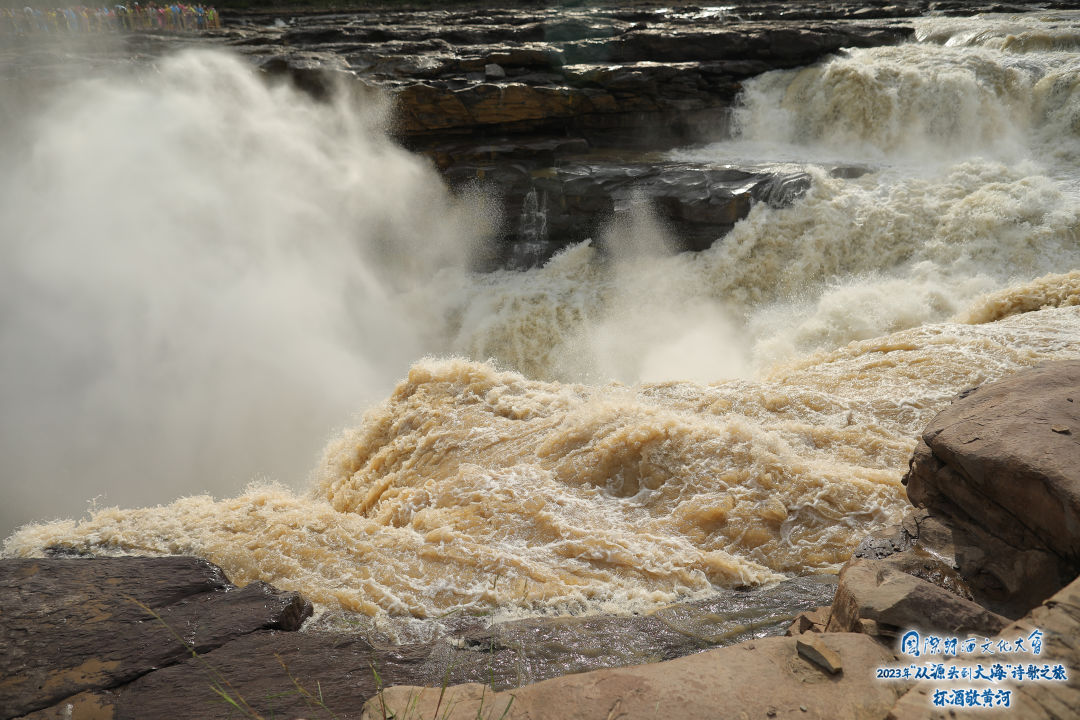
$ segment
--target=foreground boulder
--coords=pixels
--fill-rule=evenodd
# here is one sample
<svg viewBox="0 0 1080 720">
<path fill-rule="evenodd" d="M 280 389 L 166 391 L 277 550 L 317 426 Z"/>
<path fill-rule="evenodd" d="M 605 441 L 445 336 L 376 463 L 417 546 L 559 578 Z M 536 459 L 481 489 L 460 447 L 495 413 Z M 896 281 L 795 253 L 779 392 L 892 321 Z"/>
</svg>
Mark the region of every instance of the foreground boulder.
<svg viewBox="0 0 1080 720">
<path fill-rule="evenodd" d="M 896 660 L 893 654 L 864 635 L 833 633 L 816 637 L 825 650 L 800 650 L 798 638 L 766 638 L 661 663 L 597 671 L 552 679 L 514 690 L 495 692 L 480 684 L 435 688 L 400 686 L 387 689 L 366 703 L 362 719 L 375 720 L 391 717 L 435 717 L 459 720 L 478 718 L 520 718 L 561 720 L 568 717 L 654 720 L 658 717 L 698 718 L 793 717 L 831 720 L 884 718 L 908 685 L 903 683 L 883 683 L 875 680 L 873 669 Z M 839 657 L 839 669 L 832 666 L 834 655 Z"/>
<path fill-rule="evenodd" d="M 888 639 L 907 628 L 927 626 L 952 635 L 976 633 L 993 635 L 1009 624 L 1009 620 L 986 609 L 974 602 L 935 584 L 898 569 L 883 561 L 858 559 L 846 564 L 842 572 L 827 627 L 828 631 L 865 632 Z"/>
<path fill-rule="evenodd" d="M 935 542 L 937 554 L 949 556 L 978 603 L 1012 617 L 1019 617 L 1080 574 L 1080 361 L 1050 363 L 968 392 L 936 416 L 921 437 L 905 480 L 910 500 L 940 523 Z"/>
<path fill-rule="evenodd" d="M 1080 634 L 1080 577 L 1019 621 L 1003 629 L 998 637 L 1011 641 L 1037 630 L 1043 633 L 1043 649 L 1039 656 L 1000 658 L 1000 662 L 1050 663 L 1063 665 L 1068 675 L 1067 681 L 1002 682 L 999 687 L 1011 692 L 1009 709 L 981 710 L 979 716 L 1021 718 L 1028 720 L 1053 720 L 1075 717 L 1080 706 L 1080 678 L 1075 671 L 1080 665 L 1080 647 L 1076 644 Z M 956 716 L 956 711 L 949 708 L 934 708 L 932 700 L 934 692 L 946 687 L 940 683 L 920 682 L 902 697 L 889 715 L 889 720 L 946 720 Z"/>
<path fill-rule="evenodd" d="M 1080 442 L 1073 431 L 1080 432 L 1080 361 L 1061 361 L 1046 364 L 965 392 L 931 421 L 919 440 L 904 481 L 913 506 L 900 525 L 886 528 L 865 537 L 841 572 L 836 597 L 827 612 L 801 618 L 792 627 L 791 633 L 819 630 L 862 632 L 894 646 L 898 633 L 911 628 L 947 633 L 994 635 L 1080 575 Z"/>
</svg>

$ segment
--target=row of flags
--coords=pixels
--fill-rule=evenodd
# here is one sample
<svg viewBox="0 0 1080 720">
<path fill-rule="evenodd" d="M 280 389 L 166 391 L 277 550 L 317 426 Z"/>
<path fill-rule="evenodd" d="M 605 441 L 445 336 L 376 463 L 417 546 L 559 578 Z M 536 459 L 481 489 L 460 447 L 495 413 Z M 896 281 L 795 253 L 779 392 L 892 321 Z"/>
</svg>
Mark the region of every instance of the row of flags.
<svg viewBox="0 0 1080 720">
<path fill-rule="evenodd" d="M 48 9 L 34 8 L 0 8 L 0 34 L 23 35 L 140 31 L 197 32 L 221 27 L 221 22 L 217 9 L 200 4 L 192 5 L 182 3 L 162 4 L 151 2 L 141 4 L 137 2 L 132 5 L 121 4 L 98 7 L 78 6 Z"/>
</svg>

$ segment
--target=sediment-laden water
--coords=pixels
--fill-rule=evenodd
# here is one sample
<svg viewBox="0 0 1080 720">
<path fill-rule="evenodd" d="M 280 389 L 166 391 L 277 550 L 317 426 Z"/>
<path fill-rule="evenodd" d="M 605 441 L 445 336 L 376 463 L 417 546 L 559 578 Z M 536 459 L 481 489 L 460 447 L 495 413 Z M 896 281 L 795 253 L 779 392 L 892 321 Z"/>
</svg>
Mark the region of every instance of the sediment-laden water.
<svg viewBox="0 0 1080 720">
<path fill-rule="evenodd" d="M 807 194 L 788 208 L 757 207 L 720 242 L 700 254 L 673 254 L 647 208 L 607 229 L 603 254 L 589 244 L 572 246 L 538 270 L 473 275 L 467 261 L 492 224 L 482 197 L 450 197 L 430 167 L 384 140 L 373 100 L 345 95 L 331 105 L 311 103 L 286 87 L 265 86 L 237 59 L 194 52 L 161 61 L 153 72 L 59 87 L 6 146 L 0 210 L 8 228 L 0 270 L 4 474 L 29 509 L 41 495 L 108 496 L 87 518 L 24 526 L 4 543 L 6 554 L 33 554 L 53 545 L 88 552 L 193 553 L 217 562 L 237 583 L 260 579 L 303 592 L 319 604 L 372 614 L 431 616 L 462 608 L 496 608 L 505 613 L 642 609 L 723 589 L 836 569 L 867 531 L 899 518 L 906 503 L 900 480 L 920 429 L 957 392 L 1051 358 L 1080 357 L 1080 90 L 1080 15 L 920 20 L 916 39 L 902 46 L 853 51 L 812 68 L 771 73 L 747 83 L 732 140 L 676 151 L 674 157 L 721 164 L 805 167 L 814 180 Z M 220 499 L 203 494 L 132 510 L 202 488 L 230 487 L 259 474 L 273 476 Z M 869 170 L 857 178 L 835 177 L 821 168 L 840 164 Z"/>
</svg>

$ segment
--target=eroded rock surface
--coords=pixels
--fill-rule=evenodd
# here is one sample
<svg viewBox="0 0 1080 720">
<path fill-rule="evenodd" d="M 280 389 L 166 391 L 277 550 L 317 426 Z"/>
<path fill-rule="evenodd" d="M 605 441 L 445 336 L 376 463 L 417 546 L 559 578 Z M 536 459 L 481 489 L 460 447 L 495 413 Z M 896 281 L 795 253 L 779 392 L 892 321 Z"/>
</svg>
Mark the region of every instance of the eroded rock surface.
<svg viewBox="0 0 1080 720">
<path fill-rule="evenodd" d="M 391 716 L 403 717 L 409 707 L 415 717 L 446 717 L 450 720 L 487 717 L 543 719 L 620 717 L 626 720 L 652 720 L 658 717 L 701 718 L 776 717 L 818 718 L 831 720 L 884 718 L 908 685 L 876 682 L 870 669 L 895 661 L 893 654 L 866 636 L 847 632 L 817 636 L 830 659 L 838 658 L 843 668 L 834 673 L 798 652 L 798 638 L 766 638 L 661 663 L 571 675 L 497 693 L 484 685 L 472 684 L 441 689 L 403 686 L 390 688 L 367 702 L 362 717 L 373 720 Z"/>
<path fill-rule="evenodd" d="M 344 67 L 392 94 L 397 102 L 397 133 L 410 138 L 451 135 L 538 132 L 579 135 L 607 145 L 648 137 L 641 130 L 651 130 L 650 144 L 689 137 L 708 125 L 723 124 L 726 107 L 739 91 L 741 81 L 766 70 L 806 65 L 846 47 L 863 47 L 898 42 L 912 33 L 909 25 L 848 12 L 834 6 L 831 12 L 780 13 L 748 8 L 725 10 L 638 8 L 513 8 L 364 13 L 295 19 L 283 27 L 235 24 L 224 36 L 229 45 L 257 57 L 274 57 L 301 71 L 319 54 L 344 60 Z"/>
<path fill-rule="evenodd" d="M 943 525 L 936 545 L 947 547 L 959 573 L 965 578 L 976 600 L 1017 618 L 1080 574 L 1080 361 L 1052 363 L 970 391 L 936 416 L 921 437 L 905 480 L 912 503 L 924 508 Z"/>
<path fill-rule="evenodd" d="M 953 635 L 972 633 L 995 634 L 1009 623 L 1008 619 L 987 610 L 978 604 L 880 560 L 858 559 L 846 564 L 842 572 L 826 631 L 863 632 L 870 621 L 870 633 L 886 639 L 896 636 L 896 631 L 915 627 L 930 628 Z"/>
<path fill-rule="evenodd" d="M 805 172 L 666 161 L 618 160 L 583 157 L 565 159 L 555 166 L 530 170 L 527 164 L 501 164 L 497 162 L 456 163 L 444 173 L 451 183 L 459 185 L 483 181 L 499 199 L 506 219 L 500 251 L 488 262 L 500 267 L 527 267 L 541 263 L 561 248 L 590 238 L 606 250 L 603 239 L 607 225 L 641 211 L 649 212 L 663 223 L 671 235 L 671 251 L 704 250 L 746 216 L 753 205 L 762 202 L 781 208 L 800 198 L 810 186 L 811 178 Z"/>
<path fill-rule="evenodd" d="M 1026 682 L 1004 681 L 997 686 L 1011 692 L 1010 707 L 979 711 L 980 716 L 1020 718 L 1027 720 L 1058 720 L 1075 717 L 1080 704 L 1080 678 L 1076 670 L 1080 665 L 1080 577 L 1018 621 L 1001 630 L 998 637 L 1010 642 L 1027 637 L 1036 629 L 1043 633 L 1043 648 L 1038 656 L 1030 654 L 999 658 L 999 662 L 1024 662 L 1041 665 L 1048 663 L 1064 665 L 1068 676 L 1067 681 L 1030 681 Z M 932 694 L 943 687 L 941 683 L 920 682 L 903 696 L 889 715 L 890 720 L 945 720 L 956 716 L 955 710 L 933 707 Z"/>
<path fill-rule="evenodd" d="M 240 590 L 231 584 L 216 566 L 195 558 L 104 558 L 91 561 L 63 558 L 0 561 L 0 589 L 6 600 L 0 619 L 0 677 L 0 705 L 6 718 L 54 705 L 84 690 L 120 685 L 162 666 L 173 664 L 190 657 L 190 647 L 203 653 L 244 635 L 268 628 L 295 630 L 311 612 L 311 605 L 295 592 L 282 592 L 257 581 Z"/>
</svg>

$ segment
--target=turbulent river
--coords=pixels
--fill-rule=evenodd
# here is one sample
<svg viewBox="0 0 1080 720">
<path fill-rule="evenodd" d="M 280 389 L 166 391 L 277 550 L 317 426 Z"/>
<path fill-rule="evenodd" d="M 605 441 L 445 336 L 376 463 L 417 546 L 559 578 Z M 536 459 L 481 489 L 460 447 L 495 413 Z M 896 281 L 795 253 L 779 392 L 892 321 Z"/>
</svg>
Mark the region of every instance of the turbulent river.
<svg viewBox="0 0 1080 720">
<path fill-rule="evenodd" d="M 731 140 L 671 152 L 672 159 L 807 170 L 813 181 L 806 195 L 785 209 L 759 204 L 726 237 L 704 252 L 674 254 L 647 209 L 605 231 L 602 254 L 590 242 L 570 247 L 536 270 L 473 274 L 468 261 L 494 223 L 483 197 L 452 196 L 429 165 L 387 141 L 378 102 L 344 93 L 333 103 L 314 103 L 287 87 L 266 85 L 241 60 L 209 51 L 182 53 L 143 70 L 75 82 L 58 80 L 7 115 L 0 179 L 0 396 L 6 525 L 80 513 L 99 494 L 85 518 L 25 524 L 4 542 L 6 555 L 33 555 L 55 545 L 76 552 L 199 555 L 221 565 L 235 583 L 263 579 L 331 608 L 425 618 L 460 608 L 496 608 L 509 615 L 557 611 L 626 611 L 838 568 L 868 531 L 899 519 L 907 503 L 900 480 L 920 429 L 957 392 L 1047 360 L 1080 355 L 1080 14 L 921 19 L 909 44 L 848 52 L 811 68 L 770 73 L 745 83 Z M 826 172 L 838 164 L 869 170 L 855 179 Z"/>
</svg>

